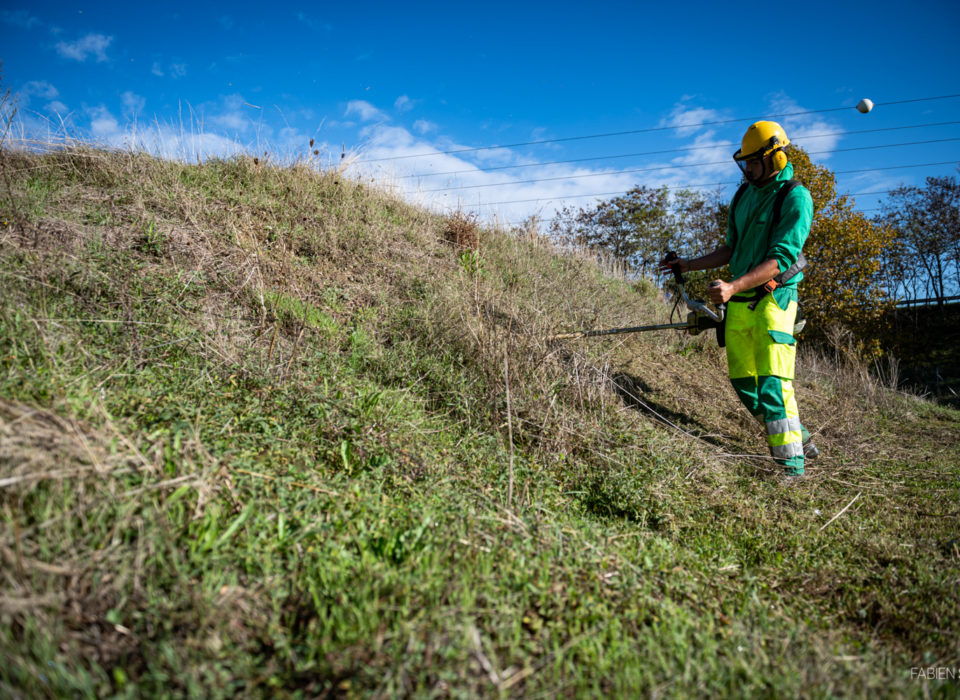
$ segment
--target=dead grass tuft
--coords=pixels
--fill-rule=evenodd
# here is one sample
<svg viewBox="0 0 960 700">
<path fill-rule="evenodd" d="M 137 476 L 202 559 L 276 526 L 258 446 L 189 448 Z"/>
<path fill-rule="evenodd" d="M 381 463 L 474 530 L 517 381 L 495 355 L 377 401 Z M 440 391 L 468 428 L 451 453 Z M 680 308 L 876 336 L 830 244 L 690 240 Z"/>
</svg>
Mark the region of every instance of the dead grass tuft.
<svg viewBox="0 0 960 700">
<path fill-rule="evenodd" d="M 444 219 L 442 235 L 444 240 L 458 250 L 475 250 L 479 247 L 480 239 L 480 231 L 476 214 L 468 213 L 459 210 Z"/>
</svg>

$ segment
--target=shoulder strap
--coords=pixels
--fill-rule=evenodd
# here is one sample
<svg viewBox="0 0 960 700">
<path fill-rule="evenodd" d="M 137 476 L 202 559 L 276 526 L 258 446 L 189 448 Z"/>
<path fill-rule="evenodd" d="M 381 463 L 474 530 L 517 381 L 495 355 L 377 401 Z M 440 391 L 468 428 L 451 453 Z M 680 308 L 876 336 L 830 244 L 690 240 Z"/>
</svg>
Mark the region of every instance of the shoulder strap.
<svg viewBox="0 0 960 700">
<path fill-rule="evenodd" d="M 772 215 L 768 232 L 768 246 L 770 236 L 779 223 L 783 204 L 787 196 L 792 190 L 801 185 L 798 180 L 792 179 L 784 184 L 778 192 L 774 203 Z M 788 281 L 794 277 L 807 267 L 807 261 L 801 249 L 797 260 L 791 267 L 778 275 L 774 279 L 778 284 L 782 284 Z"/>
<path fill-rule="evenodd" d="M 744 181 L 736 192 L 731 202 L 729 216 L 731 221 L 735 239 L 739 239 L 739 231 L 737 230 L 735 214 L 737 206 L 742 196 L 750 184 Z"/>
<path fill-rule="evenodd" d="M 779 189 L 774 202 L 772 215 L 768 231 L 768 239 L 779 223 L 784 202 L 789 193 L 795 188 L 802 184 L 797 180 L 793 179 L 788 181 Z"/>
</svg>

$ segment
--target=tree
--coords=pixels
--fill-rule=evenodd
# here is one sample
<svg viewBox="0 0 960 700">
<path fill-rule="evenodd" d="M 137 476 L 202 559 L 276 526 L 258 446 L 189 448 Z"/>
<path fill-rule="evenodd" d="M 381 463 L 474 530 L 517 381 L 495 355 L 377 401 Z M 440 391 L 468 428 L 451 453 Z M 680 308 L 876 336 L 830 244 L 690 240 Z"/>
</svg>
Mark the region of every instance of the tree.
<svg viewBox="0 0 960 700">
<path fill-rule="evenodd" d="M 884 214 L 878 219 L 896 230 L 898 244 L 888 255 L 890 263 L 902 274 L 893 292 L 909 299 L 934 297 L 941 306 L 948 293 L 960 289 L 960 184 L 955 177 L 945 177 L 927 177 L 925 187 L 902 186 L 890 192 L 889 201 L 883 204 Z"/>
<path fill-rule="evenodd" d="M 652 272 L 672 238 L 673 232 L 668 208 L 669 198 L 667 188 L 652 189 L 642 185 L 635 187 L 622 196 L 601 202 L 591 209 L 581 209 L 575 213 L 569 209 L 562 210 L 551 227 L 551 233 L 572 243 L 601 249 L 626 263 L 641 274 Z"/>
<path fill-rule="evenodd" d="M 714 249 L 725 241 L 727 229 L 728 202 L 720 189 L 705 194 L 695 190 L 679 190 L 674 194 L 671 209 L 673 220 L 673 228 L 677 235 L 676 248 L 681 257 L 689 257 L 699 255 Z"/>
<path fill-rule="evenodd" d="M 574 210 L 566 207 L 559 212 L 550 229 L 553 236 L 573 244 L 598 248 L 626 262 L 635 272 L 652 276 L 659 261 L 668 250 L 674 250 L 682 257 L 694 256 L 715 248 L 726 236 L 726 202 L 719 190 L 705 194 L 694 190 L 679 190 L 670 196 L 666 187 L 652 189 L 645 186 L 636 186 L 624 195 L 600 202 L 594 208 Z"/>
<path fill-rule="evenodd" d="M 803 249 L 811 265 L 804 273 L 804 280 L 800 288 L 802 308 L 810 321 L 811 335 L 824 340 L 832 329 L 842 328 L 852 332 L 857 340 L 857 348 L 871 354 L 880 352 L 880 337 L 886 312 L 894 302 L 885 288 L 885 251 L 893 244 L 895 237 L 893 229 L 884 223 L 872 221 L 853 208 L 849 195 L 837 193 L 835 174 L 824 166 L 813 163 L 802 148 L 792 146 L 789 150 L 789 158 L 794 167 L 794 177 L 802 182 L 810 192 L 813 200 L 814 214 L 810 234 Z"/>
</svg>

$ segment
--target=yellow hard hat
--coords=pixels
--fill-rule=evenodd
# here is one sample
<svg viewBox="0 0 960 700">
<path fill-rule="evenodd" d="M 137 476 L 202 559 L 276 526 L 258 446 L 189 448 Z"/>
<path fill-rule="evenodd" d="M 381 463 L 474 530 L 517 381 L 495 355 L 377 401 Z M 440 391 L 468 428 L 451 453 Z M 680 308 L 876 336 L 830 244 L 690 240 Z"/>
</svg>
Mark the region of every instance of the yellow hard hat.
<svg viewBox="0 0 960 700">
<path fill-rule="evenodd" d="M 781 125 L 772 121 L 758 121 L 750 126 L 742 138 L 741 147 L 733 156 L 734 160 L 743 168 L 743 161 L 755 158 L 760 158 L 769 154 L 774 153 L 773 164 L 774 170 L 781 170 L 787 165 L 787 157 L 781 150 L 791 143 Z"/>
</svg>

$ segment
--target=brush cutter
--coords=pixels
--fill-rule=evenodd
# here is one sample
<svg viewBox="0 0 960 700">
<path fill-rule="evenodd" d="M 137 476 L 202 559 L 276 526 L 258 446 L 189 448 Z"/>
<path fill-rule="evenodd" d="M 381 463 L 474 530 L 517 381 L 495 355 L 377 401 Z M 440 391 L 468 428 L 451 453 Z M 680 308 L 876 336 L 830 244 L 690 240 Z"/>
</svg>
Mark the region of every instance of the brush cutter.
<svg viewBox="0 0 960 700">
<path fill-rule="evenodd" d="M 685 282 L 682 274 L 675 265 L 670 265 L 680 293 L 676 298 L 671 313 L 671 320 L 678 309 L 681 299 L 688 309 L 686 323 L 674 323 L 563 333 L 550 336 L 548 340 L 566 340 L 617 334 L 665 330 L 685 330 L 691 335 L 696 335 L 711 328 L 717 328 L 718 345 L 724 347 L 724 309 L 722 304 L 716 312 L 711 309 L 703 302 L 689 298 L 685 290 Z M 678 259 L 675 252 L 670 251 L 665 259 L 667 263 Z"/>
</svg>

